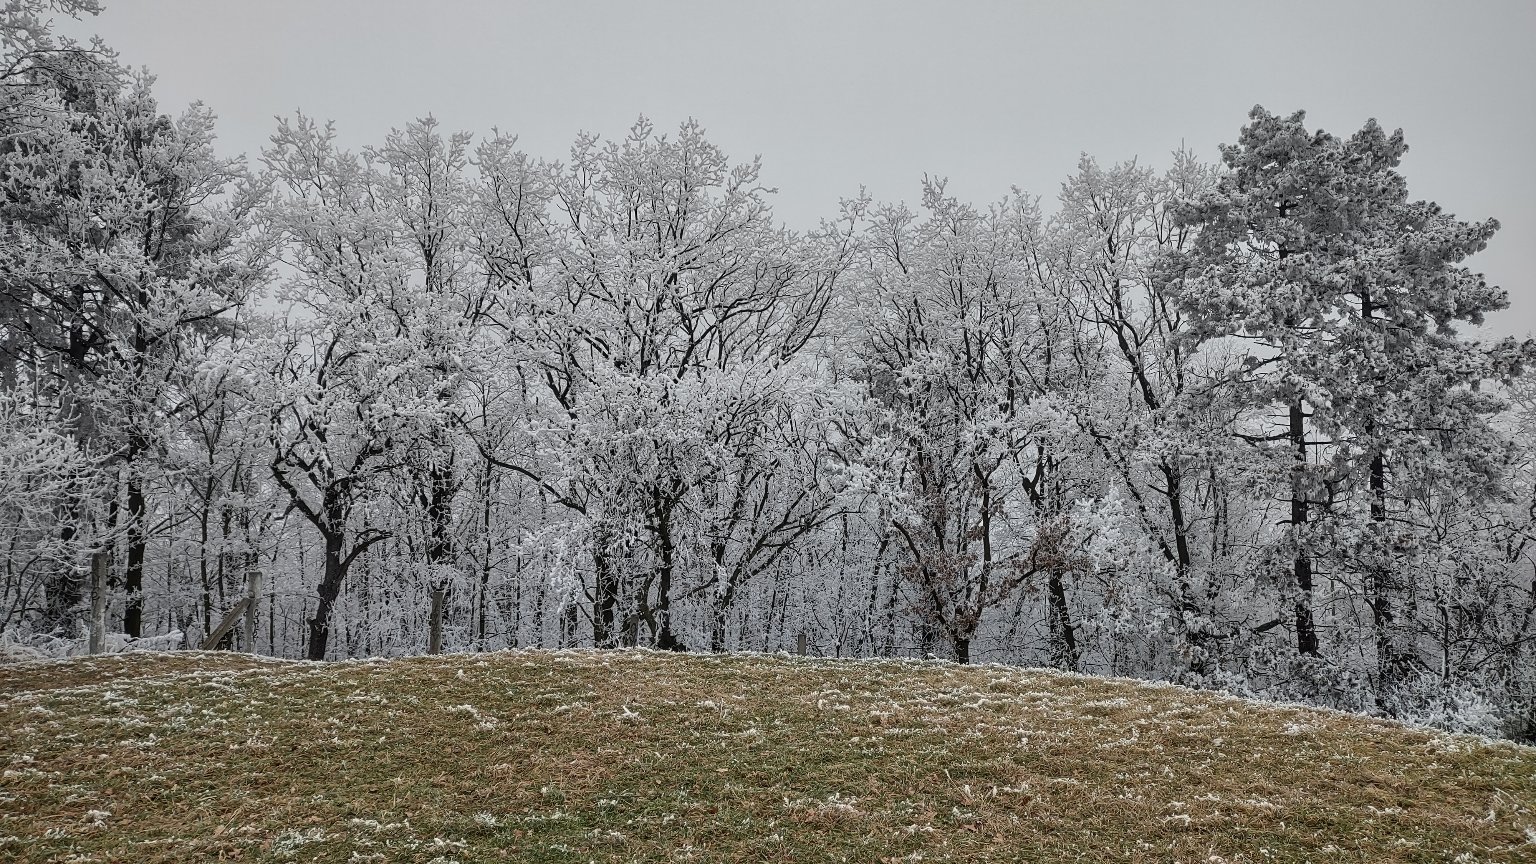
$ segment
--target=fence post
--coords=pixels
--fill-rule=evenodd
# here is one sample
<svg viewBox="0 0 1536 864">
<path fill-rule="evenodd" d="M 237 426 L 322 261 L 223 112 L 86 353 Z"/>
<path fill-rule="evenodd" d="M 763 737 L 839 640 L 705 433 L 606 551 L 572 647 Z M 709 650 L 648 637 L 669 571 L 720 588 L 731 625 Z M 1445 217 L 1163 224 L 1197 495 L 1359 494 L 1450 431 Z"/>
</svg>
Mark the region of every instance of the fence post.
<svg viewBox="0 0 1536 864">
<path fill-rule="evenodd" d="M 248 574 L 248 595 L 249 603 L 245 611 L 244 634 L 244 650 L 249 653 L 256 654 L 256 645 L 255 641 L 256 633 L 257 611 L 263 573 L 258 569 L 252 569 Z"/>
</svg>

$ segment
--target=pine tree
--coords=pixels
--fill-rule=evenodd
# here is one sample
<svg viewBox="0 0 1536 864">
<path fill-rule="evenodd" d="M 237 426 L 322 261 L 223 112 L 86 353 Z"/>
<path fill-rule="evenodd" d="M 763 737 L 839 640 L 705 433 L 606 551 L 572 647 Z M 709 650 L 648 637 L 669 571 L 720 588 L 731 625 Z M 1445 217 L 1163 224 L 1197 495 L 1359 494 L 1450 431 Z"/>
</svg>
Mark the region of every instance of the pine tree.
<svg viewBox="0 0 1536 864">
<path fill-rule="evenodd" d="M 1484 313 L 1506 307 L 1508 295 L 1459 263 L 1482 248 L 1498 228 L 1497 221 L 1462 222 L 1431 202 L 1409 201 L 1406 181 L 1396 169 L 1407 148 L 1401 130 L 1388 134 L 1373 120 L 1348 139 L 1305 127 L 1303 111 L 1282 118 L 1255 107 L 1236 144 L 1221 148 L 1228 173 L 1212 191 L 1187 205 L 1179 221 L 1200 231 L 1193 252 L 1180 260 L 1182 302 L 1208 336 L 1239 336 L 1249 348 L 1236 382 L 1257 417 L 1279 405 L 1282 419 L 1241 431 L 1245 439 L 1289 457 L 1289 516 L 1296 647 L 1303 656 L 1320 653 L 1312 597 L 1323 538 L 1329 539 L 1341 571 L 1356 571 L 1375 623 L 1378 670 L 1387 680 L 1413 662 L 1411 643 L 1393 639 L 1405 582 L 1392 566 L 1394 484 L 1403 484 L 1426 452 L 1445 452 L 1477 439 L 1499 402 L 1477 388 L 1480 380 L 1517 369 L 1533 348 L 1507 340 L 1489 348 L 1461 340 L 1455 322 L 1482 323 Z M 1476 470 L 1477 459 L 1462 460 L 1462 470 Z"/>
</svg>

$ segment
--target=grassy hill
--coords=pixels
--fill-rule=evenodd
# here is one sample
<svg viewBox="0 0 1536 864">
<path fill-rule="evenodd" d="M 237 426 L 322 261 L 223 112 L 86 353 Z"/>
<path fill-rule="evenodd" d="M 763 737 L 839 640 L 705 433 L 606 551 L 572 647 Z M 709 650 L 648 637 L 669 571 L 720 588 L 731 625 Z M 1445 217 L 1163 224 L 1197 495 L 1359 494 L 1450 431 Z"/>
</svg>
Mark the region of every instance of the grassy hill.
<svg viewBox="0 0 1536 864">
<path fill-rule="evenodd" d="M 520 652 L 316 665 L 223 654 L 146 654 L 0 666 L 0 861 L 660 862 L 665 861 L 1120 861 L 1251 862 L 1536 861 L 1536 748 L 1418 730 L 1341 714 L 1265 705 L 1180 688 L 1013 669 L 942 664 L 617 652 Z"/>
</svg>

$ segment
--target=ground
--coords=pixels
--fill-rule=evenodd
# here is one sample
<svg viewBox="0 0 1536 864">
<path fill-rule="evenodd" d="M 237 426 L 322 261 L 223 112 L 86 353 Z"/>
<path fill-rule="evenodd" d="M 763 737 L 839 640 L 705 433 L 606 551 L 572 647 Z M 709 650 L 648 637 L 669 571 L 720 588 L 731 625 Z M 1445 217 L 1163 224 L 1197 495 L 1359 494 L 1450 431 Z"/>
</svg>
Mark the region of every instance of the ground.
<svg viewBox="0 0 1536 864">
<path fill-rule="evenodd" d="M 1536 861 L 1536 748 L 1420 730 L 1362 717 L 1264 704 L 1174 687 L 1009 668 L 926 663 L 618 652 L 525 652 L 321 664 L 212 653 L 144 654 L 0 665 L 0 861 L 659 862 L 663 861 L 864 862 L 969 861 L 1323 862 Z"/>
</svg>

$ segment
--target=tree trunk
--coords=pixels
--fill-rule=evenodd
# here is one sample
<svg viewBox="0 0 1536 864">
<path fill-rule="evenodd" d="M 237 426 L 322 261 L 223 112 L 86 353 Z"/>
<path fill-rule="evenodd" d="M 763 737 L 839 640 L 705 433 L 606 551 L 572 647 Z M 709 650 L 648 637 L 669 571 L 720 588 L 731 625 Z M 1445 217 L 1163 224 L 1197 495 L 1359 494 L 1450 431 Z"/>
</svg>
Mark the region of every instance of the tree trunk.
<svg viewBox="0 0 1536 864">
<path fill-rule="evenodd" d="M 128 545 L 124 584 L 126 595 L 124 618 L 124 633 L 131 638 L 138 638 L 142 635 L 143 581 L 147 542 L 146 519 L 146 502 L 141 482 L 134 464 L 130 463 L 127 472 L 127 507 L 128 511 L 127 540 Z"/>
<path fill-rule="evenodd" d="M 477 606 L 476 641 L 477 650 L 484 651 L 486 635 L 489 600 L 488 595 L 491 578 L 493 549 L 492 534 L 492 496 L 494 492 L 494 483 L 490 465 L 488 461 L 484 468 L 484 475 L 481 521 L 481 527 L 483 560 L 479 577 L 479 593 Z"/>
<path fill-rule="evenodd" d="M 211 511 L 215 494 L 214 481 L 211 477 L 204 487 L 203 501 L 199 514 L 199 555 L 198 568 L 201 597 L 203 633 L 210 633 L 212 626 L 211 596 L 212 588 L 211 572 L 208 561 Z M 221 523 L 223 544 L 221 549 L 226 550 L 230 547 L 231 523 L 231 510 L 227 506 L 223 508 Z M 229 556 L 228 551 L 220 551 L 217 566 L 221 583 Z"/>
<path fill-rule="evenodd" d="M 454 484 L 452 465 L 439 461 L 433 465 L 428 475 L 430 487 L 427 500 L 427 514 L 430 530 L 426 551 L 426 560 L 431 586 L 431 634 L 428 653 L 440 653 L 445 594 L 450 584 L 443 573 L 455 564 L 452 533 L 452 500 Z M 446 446 L 442 442 L 437 442 L 437 455 L 441 458 Z"/>
<path fill-rule="evenodd" d="M 91 558 L 91 625 L 89 641 L 89 653 L 93 655 L 102 653 L 105 647 L 105 624 L 108 584 L 108 558 L 106 552 L 97 552 Z"/>
<path fill-rule="evenodd" d="M 445 595 L 445 589 L 441 587 L 433 587 L 431 594 L 430 630 L 428 652 L 435 655 L 441 652 L 443 611 Z"/>
<path fill-rule="evenodd" d="M 620 635 L 616 626 L 616 617 L 621 585 L 613 566 L 612 535 L 605 522 L 600 519 L 593 527 L 591 552 L 594 566 L 593 631 L 594 646 L 600 648 L 610 648 L 617 646 Z"/>
<path fill-rule="evenodd" d="M 731 603 L 731 598 L 727 595 L 722 595 L 716 599 L 713 610 L 710 640 L 710 653 L 724 653 L 727 649 L 728 620 Z"/>
<path fill-rule="evenodd" d="M 1192 553 L 1188 539 L 1189 528 L 1184 514 L 1182 494 L 1182 475 L 1178 467 L 1165 460 L 1160 467 L 1165 480 L 1165 493 L 1168 503 L 1174 536 L 1181 631 L 1189 654 L 1189 667 L 1193 672 L 1204 673 L 1209 671 L 1212 659 L 1207 646 L 1210 642 L 1209 635 L 1194 619 L 1200 618 L 1203 612 L 1202 605 L 1195 596 L 1190 580 L 1193 563 Z"/>
<path fill-rule="evenodd" d="M 685 651 L 687 647 L 677 639 L 673 632 L 670 615 L 670 597 L 675 561 L 675 547 L 671 529 L 671 505 L 662 501 L 659 492 L 653 492 L 655 522 L 653 527 L 658 541 L 660 559 L 657 572 L 657 600 L 652 610 L 656 622 L 655 641 L 657 649 L 673 651 Z"/>
<path fill-rule="evenodd" d="M 577 629 L 579 623 L 577 609 L 579 597 L 574 594 L 566 601 L 561 604 L 559 620 L 560 630 L 559 634 L 558 647 L 563 649 L 575 646 Z"/>
<path fill-rule="evenodd" d="M 1063 575 L 1059 567 L 1048 570 L 1047 585 L 1048 614 L 1051 645 L 1051 661 L 1054 667 L 1076 672 L 1079 661 L 1079 652 L 1073 626 L 1071 622 Z"/>
<path fill-rule="evenodd" d="M 1376 639 L 1379 691 L 1401 677 L 1407 659 L 1397 648 L 1394 629 L 1395 619 L 1391 593 L 1396 588 L 1392 572 L 1384 559 L 1388 544 L 1386 520 L 1384 456 L 1379 452 L 1372 456 L 1369 468 L 1370 516 L 1377 547 L 1369 564 L 1369 603 L 1372 610 Z"/>
<path fill-rule="evenodd" d="M 1292 485 L 1292 495 L 1290 509 L 1292 537 L 1296 545 L 1293 562 L 1295 582 L 1298 593 L 1295 605 L 1295 615 L 1297 646 L 1300 655 L 1318 656 L 1318 643 L 1312 616 L 1312 600 L 1313 582 L 1312 561 L 1307 553 L 1302 532 L 1309 519 L 1306 477 L 1307 455 L 1302 404 L 1298 401 L 1290 404 L 1288 437 L 1295 449 L 1296 467 Z"/>
<path fill-rule="evenodd" d="M 67 352 L 58 370 L 64 381 L 59 397 L 59 421 L 67 428 L 80 451 L 89 453 L 97 434 L 94 408 L 78 395 L 84 382 L 85 361 L 91 349 L 91 341 L 87 334 L 84 319 L 76 315 L 70 323 Z M 41 624 L 48 629 L 60 629 L 65 636 L 74 637 L 79 633 L 78 607 L 83 598 L 86 581 L 73 565 L 66 564 L 54 570 L 44 585 L 44 609 Z M 71 480 L 69 502 L 62 507 L 60 538 L 66 550 L 76 540 L 83 517 L 78 482 Z M 86 309 L 85 283 L 78 281 L 71 288 L 72 309 Z M 110 499 L 109 508 L 116 507 L 115 493 Z"/>
<path fill-rule="evenodd" d="M 331 614 L 345 576 L 344 537 L 341 530 L 333 529 L 324 532 L 325 546 L 323 578 L 318 590 L 318 602 L 314 615 L 309 621 L 309 637 L 306 656 L 308 660 L 319 661 L 325 659 L 330 631 Z"/>
<path fill-rule="evenodd" d="M 717 557 L 717 572 L 724 572 L 719 578 L 726 579 L 723 591 L 716 597 L 713 605 L 710 647 L 711 653 L 725 653 L 728 649 L 729 619 L 733 608 L 739 580 L 740 566 L 725 570 L 723 550 Z"/>
</svg>

